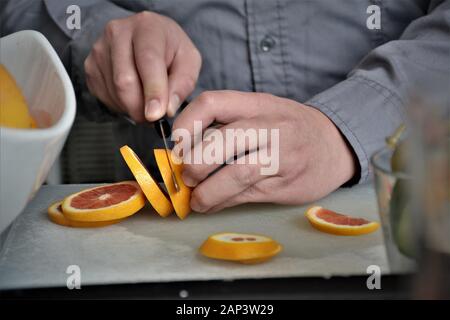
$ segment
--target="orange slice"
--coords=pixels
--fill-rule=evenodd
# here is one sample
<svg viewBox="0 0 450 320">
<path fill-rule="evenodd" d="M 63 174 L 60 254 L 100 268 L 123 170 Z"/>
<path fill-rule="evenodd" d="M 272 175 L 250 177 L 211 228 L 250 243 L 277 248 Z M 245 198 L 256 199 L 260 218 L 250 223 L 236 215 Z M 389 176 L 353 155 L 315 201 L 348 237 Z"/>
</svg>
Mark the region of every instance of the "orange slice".
<svg viewBox="0 0 450 320">
<path fill-rule="evenodd" d="M 177 215 L 180 219 L 184 219 L 191 211 L 190 205 L 191 189 L 184 184 L 181 175 L 183 168 L 183 164 L 177 164 L 173 161 L 172 154 L 169 149 L 168 154 L 180 190 L 178 191 L 176 190 L 174 185 L 168 160 L 165 149 L 155 149 L 154 152 L 155 158 L 162 177 L 166 187 L 174 208 Z"/>
<path fill-rule="evenodd" d="M 346 235 L 350 236 L 367 234 L 373 232 L 379 228 L 379 223 L 375 222 L 371 222 L 362 218 L 353 217 L 337 213 L 319 206 L 315 206 L 308 209 L 305 214 L 312 226 L 321 231 L 337 235 Z"/>
<path fill-rule="evenodd" d="M 209 258 L 239 262 L 249 264 L 260 263 L 266 261 L 276 255 L 282 250 L 282 246 L 274 240 L 265 236 L 252 234 L 232 233 L 219 233 L 210 236 L 202 245 L 199 250 L 201 254 Z"/>
<path fill-rule="evenodd" d="M 105 185 L 87 189 L 71 195 L 64 199 L 62 205 L 63 215 L 67 218 L 74 221 L 109 221 L 127 217 L 139 211 L 145 204 L 145 198 L 138 184 L 132 180 L 123 182 Z"/>
<path fill-rule="evenodd" d="M 160 216 L 165 217 L 173 212 L 173 207 L 168 197 L 160 187 L 156 181 L 151 175 L 145 167 L 140 159 L 131 148 L 127 146 L 120 147 L 120 151 L 124 159 L 137 181 L 149 202 L 155 210 Z"/>
<path fill-rule="evenodd" d="M 68 219 L 63 215 L 62 208 L 62 201 L 58 201 L 50 206 L 47 211 L 49 219 L 53 222 L 59 225 L 70 227 L 82 228 L 86 228 L 101 227 L 111 225 L 122 221 L 122 219 L 107 221 L 86 222 L 84 221 L 73 221 Z"/>
</svg>

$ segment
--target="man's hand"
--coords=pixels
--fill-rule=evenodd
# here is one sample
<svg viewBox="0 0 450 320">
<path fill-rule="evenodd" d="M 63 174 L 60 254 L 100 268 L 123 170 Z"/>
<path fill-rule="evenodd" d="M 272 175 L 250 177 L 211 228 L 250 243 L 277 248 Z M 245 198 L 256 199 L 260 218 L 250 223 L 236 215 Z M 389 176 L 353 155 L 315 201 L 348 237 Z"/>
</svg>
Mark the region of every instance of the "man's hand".
<svg viewBox="0 0 450 320">
<path fill-rule="evenodd" d="M 220 129 L 224 138 L 226 129 L 279 129 L 279 171 L 270 175 L 261 175 L 262 163 L 250 164 L 248 160 L 243 164 L 230 164 L 221 166 L 227 159 L 223 158 L 221 163 L 207 164 L 189 164 L 196 148 L 206 148 L 210 141 L 203 140 L 193 146 L 181 142 L 178 146 L 182 148 L 185 165 L 182 177 L 186 185 L 194 187 L 191 199 L 191 207 L 197 212 L 212 212 L 247 202 L 271 202 L 285 204 L 300 204 L 316 200 L 335 190 L 355 175 L 355 164 L 352 152 L 340 132 L 329 118 L 316 109 L 290 100 L 263 93 L 246 93 L 231 91 L 204 92 L 196 99 L 179 115 L 174 124 L 173 132 L 180 128 L 187 129 L 192 137 L 194 133 L 194 121 L 202 121 L 203 130 L 215 121 L 224 124 Z M 271 149 L 271 144 L 278 142 L 269 140 L 263 145 L 259 144 L 259 149 L 252 148 L 248 142 L 233 149 L 236 156 L 247 150 L 246 158 L 250 156 L 249 152 L 261 152 L 265 149 Z M 223 141 L 224 148 L 233 141 Z"/>
<path fill-rule="evenodd" d="M 199 73 L 201 65 L 201 56 L 191 41 L 179 25 L 169 18 L 150 12 L 143 12 L 127 18 L 109 21 L 103 34 L 96 42 L 85 62 L 85 69 L 87 84 L 90 91 L 94 95 L 110 108 L 118 112 L 127 113 L 134 120 L 138 122 L 157 120 L 167 114 L 173 117 L 182 102 L 194 89 Z"/>
</svg>

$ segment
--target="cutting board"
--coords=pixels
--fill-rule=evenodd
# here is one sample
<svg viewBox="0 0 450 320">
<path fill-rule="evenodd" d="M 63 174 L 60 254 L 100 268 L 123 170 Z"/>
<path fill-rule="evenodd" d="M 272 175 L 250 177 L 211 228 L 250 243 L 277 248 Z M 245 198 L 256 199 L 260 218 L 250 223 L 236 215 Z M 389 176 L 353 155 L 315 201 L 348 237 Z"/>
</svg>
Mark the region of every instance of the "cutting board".
<svg viewBox="0 0 450 320">
<path fill-rule="evenodd" d="M 304 216 L 306 206 L 284 206 L 264 204 L 242 205 L 213 214 L 193 213 L 182 221 L 175 217 L 161 218 L 149 207 L 118 224 L 96 229 L 82 229 L 62 227 L 49 221 L 46 215 L 46 208 L 53 202 L 91 185 L 60 185 L 56 186 L 43 186 L 24 211 L 2 237 L 0 253 L 0 289 L 48 287 L 66 286 L 68 266 L 77 265 L 81 273 L 81 285 L 182 281 L 195 280 L 221 280 L 285 277 L 323 277 L 357 275 L 364 275 L 369 265 L 379 265 L 383 274 L 389 273 L 381 229 L 369 235 L 349 237 L 324 234 L 312 228 Z M 284 249 L 277 257 L 263 264 L 247 265 L 208 259 L 198 254 L 198 248 L 209 235 L 224 231 L 259 233 L 272 237 L 282 244 Z M 363 185 L 348 189 L 341 189 L 316 203 L 330 209 L 372 220 L 379 221 L 374 190 L 371 185 Z"/>
</svg>

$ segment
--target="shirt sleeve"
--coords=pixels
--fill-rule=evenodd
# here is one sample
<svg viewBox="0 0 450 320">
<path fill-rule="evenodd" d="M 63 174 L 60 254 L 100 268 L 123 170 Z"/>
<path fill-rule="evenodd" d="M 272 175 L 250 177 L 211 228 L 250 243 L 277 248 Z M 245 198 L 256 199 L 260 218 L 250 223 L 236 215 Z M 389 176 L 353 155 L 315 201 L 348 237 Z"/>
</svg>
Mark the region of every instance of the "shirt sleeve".
<svg viewBox="0 0 450 320">
<path fill-rule="evenodd" d="M 373 50 L 349 73 L 347 79 L 313 97 L 306 104 L 318 109 L 329 117 L 340 130 L 352 147 L 360 166 L 359 178 L 355 182 L 363 183 L 371 178 L 370 156 L 376 151 L 384 146 L 385 137 L 390 135 L 401 123 L 406 121 L 406 109 L 411 97 L 419 93 L 431 92 L 441 96 L 439 101 L 444 101 L 449 98 L 450 78 L 450 0 L 444 1 L 430 1 L 430 6 L 426 15 L 412 22 L 398 40 L 391 41 Z"/>
<path fill-rule="evenodd" d="M 92 120 L 100 121 L 110 119 L 111 113 L 93 96 L 89 92 L 85 83 L 84 62 L 90 51 L 93 44 L 103 31 L 105 26 L 110 20 L 124 17 L 134 14 L 109 0 L 46 0 L 42 1 L 30 0 L 1 0 L 0 11 L 2 19 L 1 28 L 2 34 L 7 34 L 21 30 L 30 29 L 39 31 L 45 35 L 57 52 L 67 69 L 71 77 L 77 96 L 78 111 Z M 73 12 L 67 12 L 68 7 L 75 4 L 80 8 L 80 29 L 68 29 L 67 20 Z"/>
</svg>

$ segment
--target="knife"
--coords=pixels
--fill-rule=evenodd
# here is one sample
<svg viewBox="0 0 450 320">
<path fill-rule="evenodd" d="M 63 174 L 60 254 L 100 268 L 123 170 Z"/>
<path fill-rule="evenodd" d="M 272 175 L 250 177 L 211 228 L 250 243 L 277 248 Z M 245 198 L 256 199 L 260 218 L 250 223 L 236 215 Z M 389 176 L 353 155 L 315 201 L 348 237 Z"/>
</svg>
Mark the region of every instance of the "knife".
<svg viewBox="0 0 450 320">
<path fill-rule="evenodd" d="M 169 150 L 166 138 L 168 138 L 171 134 L 170 125 L 166 118 L 164 117 L 158 120 L 158 125 L 155 125 L 155 128 L 158 134 L 162 139 L 164 143 L 166 157 L 169 164 L 170 169 L 172 178 L 176 191 L 177 192 L 181 191 L 180 190 L 171 162 L 169 156 Z"/>
<path fill-rule="evenodd" d="M 169 123 L 165 116 L 153 124 L 147 123 L 147 125 L 154 127 L 159 137 L 162 138 L 164 144 L 166 157 L 168 162 L 171 173 L 172 180 L 175 188 L 176 192 L 180 192 L 180 188 L 169 157 L 169 151 L 168 144 L 166 139 L 171 136 L 171 128 Z M 136 126 L 136 122 L 125 114 L 121 114 L 121 117 L 130 123 Z"/>
</svg>

